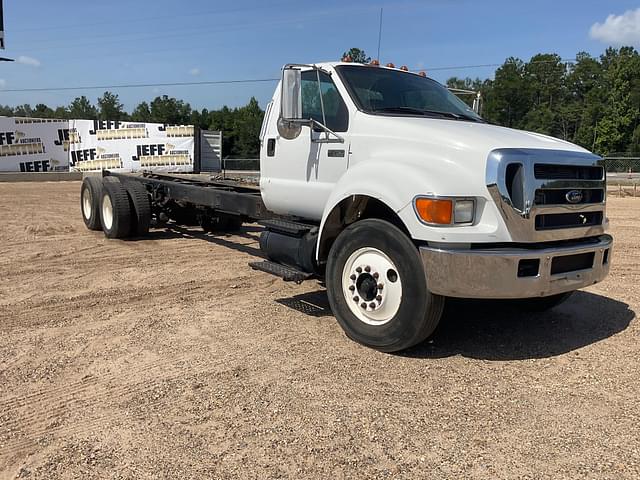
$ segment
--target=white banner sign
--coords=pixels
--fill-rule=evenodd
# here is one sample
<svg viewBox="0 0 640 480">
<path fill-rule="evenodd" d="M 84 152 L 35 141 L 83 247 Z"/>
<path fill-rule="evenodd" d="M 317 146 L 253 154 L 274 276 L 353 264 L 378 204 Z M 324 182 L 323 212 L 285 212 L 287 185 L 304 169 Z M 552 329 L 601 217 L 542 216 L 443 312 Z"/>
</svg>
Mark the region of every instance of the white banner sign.
<svg viewBox="0 0 640 480">
<path fill-rule="evenodd" d="M 64 120 L 0 117 L 0 171 L 11 172 L 83 171 L 99 171 L 104 169 L 128 172 L 134 172 L 143 170 L 161 172 L 192 172 L 194 168 L 194 126 L 174 126 L 155 123 L 143 123 L 123 121 Z"/>
<path fill-rule="evenodd" d="M 68 122 L 58 120 L 0 117 L 0 171 L 11 172 L 35 172 L 64 171 L 68 170 L 69 161 L 68 152 L 69 144 L 64 139 L 68 130 Z"/>
<path fill-rule="evenodd" d="M 193 172 L 194 148 L 194 126 L 168 126 L 156 123 L 143 123 L 123 121 L 106 121 L 72 120 L 69 123 L 70 159 L 69 168 L 73 171 L 93 171 L 105 169 L 135 172 L 145 170 L 160 172 Z"/>
</svg>

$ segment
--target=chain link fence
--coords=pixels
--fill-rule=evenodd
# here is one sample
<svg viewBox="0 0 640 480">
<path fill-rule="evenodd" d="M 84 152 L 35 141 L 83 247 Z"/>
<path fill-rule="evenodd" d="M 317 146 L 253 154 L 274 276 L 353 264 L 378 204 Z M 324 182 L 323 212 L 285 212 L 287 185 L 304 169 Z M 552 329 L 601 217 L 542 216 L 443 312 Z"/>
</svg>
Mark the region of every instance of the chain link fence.
<svg viewBox="0 0 640 480">
<path fill-rule="evenodd" d="M 222 161 L 222 171 L 244 171 L 255 172 L 260 170 L 260 159 L 238 159 L 224 158 Z"/>
<path fill-rule="evenodd" d="M 609 155 L 604 158 L 606 169 L 608 173 L 640 173 L 640 155 L 636 156 L 616 155 Z"/>
<path fill-rule="evenodd" d="M 604 157 L 604 163 L 607 173 L 607 186 L 608 194 L 619 197 L 633 197 L 640 196 L 640 154 L 611 154 Z"/>
</svg>

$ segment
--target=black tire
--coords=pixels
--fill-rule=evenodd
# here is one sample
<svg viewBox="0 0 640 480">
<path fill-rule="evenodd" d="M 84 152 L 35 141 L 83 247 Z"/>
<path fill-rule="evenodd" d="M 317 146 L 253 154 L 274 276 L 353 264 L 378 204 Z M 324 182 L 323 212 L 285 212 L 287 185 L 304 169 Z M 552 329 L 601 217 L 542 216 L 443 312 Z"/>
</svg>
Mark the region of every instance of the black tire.
<svg viewBox="0 0 640 480">
<path fill-rule="evenodd" d="M 132 218 L 130 235 L 136 237 L 144 236 L 148 234 L 151 220 L 151 201 L 150 196 L 143 184 L 136 181 L 130 181 L 125 183 L 125 187 L 129 196 L 132 206 Z"/>
<path fill-rule="evenodd" d="M 201 228 L 208 233 L 233 232 L 240 230 L 243 224 L 242 218 L 238 216 L 225 214 L 222 214 L 218 217 L 203 217 L 199 220 Z"/>
<path fill-rule="evenodd" d="M 516 307 L 532 312 L 543 312 L 551 309 L 566 301 L 574 292 L 572 291 L 545 297 L 529 298 L 515 301 Z"/>
<path fill-rule="evenodd" d="M 222 215 L 219 221 L 220 229 L 229 232 L 235 232 L 241 229 L 243 222 L 241 217 L 232 215 Z"/>
<path fill-rule="evenodd" d="M 100 207 L 102 222 L 102 228 L 104 233 L 107 238 L 125 238 L 129 236 L 131 230 L 132 216 L 132 204 L 126 189 L 119 181 L 105 180 L 102 185 L 103 191 L 101 198 Z"/>
<path fill-rule="evenodd" d="M 100 177 L 95 177 L 91 176 L 83 179 L 81 190 L 81 197 L 80 201 L 83 220 L 86 226 L 90 230 L 101 230 L 102 228 L 100 213 L 100 205 L 102 193 L 102 182 Z"/>
<path fill-rule="evenodd" d="M 420 343 L 433 333 L 441 317 L 445 298 L 429 292 L 426 278 L 418 250 L 409 238 L 400 229 L 388 222 L 377 219 L 365 219 L 350 225 L 338 236 L 330 251 L 326 271 L 326 280 L 330 305 L 340 325 L 349 337 L 359 343 L 384 352 L 393 352 L 402 350 Z M 401 279 L 400 300 L 396 312 L 386 323 L 373 325 L 360 319 L 353 313 L 346 297 L 346 288 L 351 289 L 354 285 L 346 286 L 347 278 L 354 283 L 358 284 L 346 270 L 347 262 L 362 249 L 374 249 L 380 252 L 390 260 L 397 270 L 396 280 L 389 277 L 390 283 Z M 358 287 L 353 298 L 356 308 L 360 301 L 356 300 L 360 287 Z M 378 294 L 383 292 L 378 285 Z M 388 290 L 392 287 L 388 282 Z M 365 315 L 368 307 L 364 307 Z M 377 283 L 380 277 L 375 277 Z"/>
</svg>

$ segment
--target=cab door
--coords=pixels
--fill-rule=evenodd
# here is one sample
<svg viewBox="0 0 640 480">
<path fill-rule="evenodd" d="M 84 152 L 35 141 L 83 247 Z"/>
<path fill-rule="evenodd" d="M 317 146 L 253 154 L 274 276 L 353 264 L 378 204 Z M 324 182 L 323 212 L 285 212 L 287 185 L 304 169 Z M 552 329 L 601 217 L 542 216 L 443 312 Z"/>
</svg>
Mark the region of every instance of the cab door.
<svg viewBox="0 0 640 480">
<path fill-rule="evenodd" d="M 266 206 L 277 213 L 284 213 L 312 219 L 320 219 L 329 196 L 335 184 L 347 170 L 349 157 L 348 119 L 348 110 L 331 76 L 325 72 L 313 70 L 305 70 L 301 75 L 302 114 L 304 118 L 311 118 L 344 138 L 344 143 L 322 143 L 328 138 L 335 140 L 335 136 L 329 135 L 319 127 L 301 127 L 300 133 L 293 138 L 287 138 L 271 130 L 266 136 L 263 161 L 265 177 L 260 180 Z"/>
</svg>

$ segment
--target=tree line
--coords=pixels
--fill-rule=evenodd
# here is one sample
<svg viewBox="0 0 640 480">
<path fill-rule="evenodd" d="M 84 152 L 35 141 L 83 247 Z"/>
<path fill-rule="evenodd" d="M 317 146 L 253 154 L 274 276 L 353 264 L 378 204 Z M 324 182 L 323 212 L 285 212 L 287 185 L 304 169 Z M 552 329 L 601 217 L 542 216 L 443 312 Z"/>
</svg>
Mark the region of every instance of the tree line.
<svg viewBox="0 0 640 480">
<path fill-rule="evenodd" d="M 451 77 L 446 84 L 451 87 L 481 91 L 483 100 L 482 115 L 490 123 L 542 133 L 578 144 L 601 155 L 640 152 L 640 54 L 632 47 L 609 48 L 597 59 L 584 52 L 577 54 L 575 61 L 565 62 L 558 54 L 537 54 L 527 62 L 515 57 L 508 58 L 496 71 L 493 79 Z M 164 95 L 138 104 L 130 113 L 126 112 L 117 94 L 106 91 L 94 104 L 85 96 L 76 97 L 68 106 L 60 106 L 54 109 L 44 104 L 9 106 L 0 106 L 0 115 L 68 119 L 88 119 L 125 120 L 174 124 L 192 124 L 204 129 L 223 131 L 223 156 L 231 158 L 257 158 L 259 154 L 259 133 L 264 112 L 253 96 L 245 106 L 235 108 L 223 107 L 217 110 L 192 108 L 188 102 Z M 344 53 L 354 61 L 366 62 L 370 60 L 363 50 L 354 48 Z M 470 97 L 462 97 L 465 101 L 472 102 Z"/>
<path fill-rule="evenodd" d="M 619 49 L 609 48 L 597 59 L 584 52 L 576 54 L 576 61 L 564 62 L 558 54 L 537 54 L 527 62 L 517 58 L 509 58 L 496 71 L 493 79 L 450 78 L 446 84 L 451 87 L 471 89 L 482 92 L 483 102 L 482 116 L 492 123 L 546 134 L 578 144 L 601 155 L 617 153 L 640 154 L 640 54 L 632 47 L 623 47 Z"/>
</svg>

